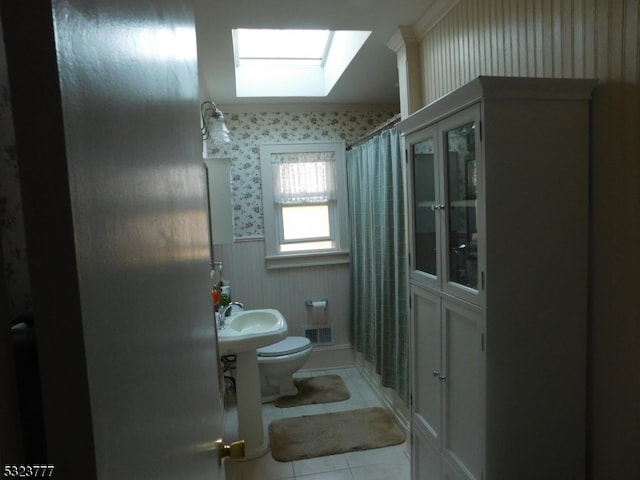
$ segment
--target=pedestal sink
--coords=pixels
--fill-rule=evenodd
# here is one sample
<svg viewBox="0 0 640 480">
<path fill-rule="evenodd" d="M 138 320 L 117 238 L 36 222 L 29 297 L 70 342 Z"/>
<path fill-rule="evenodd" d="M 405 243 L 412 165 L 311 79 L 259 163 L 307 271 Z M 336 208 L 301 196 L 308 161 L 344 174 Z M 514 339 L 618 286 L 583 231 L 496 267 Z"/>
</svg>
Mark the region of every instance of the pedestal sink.
<svg viewBox="0 0 640 480">
<path fill-rule="evenodd" d="M 264 435 L 259 374 L 256 349 L 276 342 L 286 337 L 288 330 L 286 321 L 280 312 L 274 309 L 243 310 L 227 318 L 225 327 L 218 330 L 218 339 L 219 351 L 220 355 L 236 354 L 236 389 L 239 438 L 245 440 L 245 457 L 248 459 L 262 457 L 269 449 L 268 441 Z"/>
</svg>

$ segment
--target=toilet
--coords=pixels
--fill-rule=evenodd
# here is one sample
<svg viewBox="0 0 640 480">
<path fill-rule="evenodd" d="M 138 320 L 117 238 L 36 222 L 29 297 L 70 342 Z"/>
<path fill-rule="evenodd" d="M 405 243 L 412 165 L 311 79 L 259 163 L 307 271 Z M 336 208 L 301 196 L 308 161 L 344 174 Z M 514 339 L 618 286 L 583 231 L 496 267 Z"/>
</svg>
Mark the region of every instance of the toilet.
<svg viewBox="0 0 640 480">
<path fill-rule="evenodd" d="M 293 380 L 293 374 L 305 364 L 311 354 L 312 348 L 310 340 L 304 337 L 291 336 L 273 344 L 257 349 L 261 394 L 263 403 L 271 402 L 281 396 L 294 395 L 298 392 Z"/>
</svg>

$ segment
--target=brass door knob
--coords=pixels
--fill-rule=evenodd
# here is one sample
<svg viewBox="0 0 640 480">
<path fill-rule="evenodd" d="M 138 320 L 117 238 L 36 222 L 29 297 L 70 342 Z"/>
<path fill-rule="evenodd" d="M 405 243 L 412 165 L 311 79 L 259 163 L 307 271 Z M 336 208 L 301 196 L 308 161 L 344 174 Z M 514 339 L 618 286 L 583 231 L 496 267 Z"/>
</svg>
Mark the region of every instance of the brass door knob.
<svg viewBox="0 0 640 480">
<path fill-rule="evenodd" d="M 225 459 L 229 458 L 232 460 L 245 460 L 245 440 L 240 440 L 233 442 L 226 446 L 221 438 L 216 441 L 219 461 L 221 465 Z"/>
</svg>

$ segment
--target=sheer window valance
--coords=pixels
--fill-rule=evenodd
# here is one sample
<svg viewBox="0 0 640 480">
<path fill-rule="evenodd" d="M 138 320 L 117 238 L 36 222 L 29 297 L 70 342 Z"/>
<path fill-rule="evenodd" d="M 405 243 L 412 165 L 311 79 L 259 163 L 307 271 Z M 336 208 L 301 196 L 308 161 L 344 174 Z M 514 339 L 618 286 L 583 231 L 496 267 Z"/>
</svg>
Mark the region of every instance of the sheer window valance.
<svg viewBox="0 0 640 480">
<path fill-rule="evenodd" d="M 303 152 L 299 153 L 279 153 L 270 155 L 274 173 L 273 177 L 274 185 L 274 202 L 281 204 L 312 204 L 325 203 L 336 199 L 335 176 L 335 167 L 336 161 L 334 152 Z"/>
</svg>

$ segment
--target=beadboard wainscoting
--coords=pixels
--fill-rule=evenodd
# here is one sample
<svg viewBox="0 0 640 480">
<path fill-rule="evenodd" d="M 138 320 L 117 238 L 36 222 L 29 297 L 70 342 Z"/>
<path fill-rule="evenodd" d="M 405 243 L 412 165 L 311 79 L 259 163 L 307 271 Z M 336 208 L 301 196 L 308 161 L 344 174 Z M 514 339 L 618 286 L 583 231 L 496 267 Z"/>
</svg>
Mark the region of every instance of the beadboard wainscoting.
<svg viewBox="0 0 640 480">
<path fill-rule="evenodd" d="M 332 327 L 332 341 L 315 347 L 304 369 L 340 367 L 354 365 L 354 356 L 349 339 L 349 264 L 277 269 L 266 269 L 265 264 L 265 247 L 263 238 L 239 238 L 232 244 L 214 246 L 214 259 L 223 263 L 223 276 L 231 282 L 233 300 L 243 302 L 245 309 L 266 308 L 274 308 L 279 310 L 287 320 L 290 336 L 304 336 L 305 327 Z M 306 305 L 307 300 L 318 300 L 327 298 L 327 308 L 312 308 Z"/>
<path fill-rule="evenodd" d="M 637 85 L 639 48 L 638 37 L 640 30 L 640 8 L 637 0 L 569 0 L 561 1 L 539 0 L 491 0 L 483 2 L 460 0 L 442 19 L 426 32 L 418 31 L 426 26 L 416 25 L 417 36 L 422 38 L 421 46 L 423 62 L 423 100 L 426 105 L 472 80 L 479 75 L 514 76 L 564 78 L 598 78 L 601 82 L 612 81 Z"/>
</svg>

